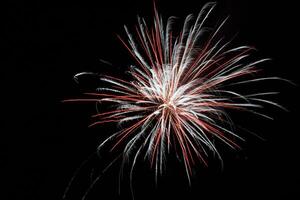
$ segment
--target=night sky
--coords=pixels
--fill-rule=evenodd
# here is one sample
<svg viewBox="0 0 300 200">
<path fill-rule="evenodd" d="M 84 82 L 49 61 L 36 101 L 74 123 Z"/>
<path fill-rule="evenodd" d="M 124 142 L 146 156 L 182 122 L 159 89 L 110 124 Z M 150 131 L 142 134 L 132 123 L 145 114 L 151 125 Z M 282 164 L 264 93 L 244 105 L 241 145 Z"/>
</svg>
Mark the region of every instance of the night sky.
<svg viewBox="0 0 300 200">
<path fill-rule="evenodd" d="M 55 1 L 11 1 L 4 10 L 4 34 L 2 45 L 5 64 L 2 65 L 2 102 L 1 149 L 1 181 L 5 182 L 0 198 L 14 200 L 31 199 L 54 200 L 62 198 L 64 192 L 76 169 L 93 154 L 74 180 L 66 197 L 71 200 L 81 199 L 88 187 L 101 171 L 113 160 L 112 155 L 106 154 L 99 159 L 94 153 L 100 141 L 118 129 L 115 125 L 109 125 L 87 128 L 92 122 L 91 115 L 97 113 L 94 103 L 61 103 L 65 99 L 82 97 L 84 92 L 94 91 L 101 83 L 96 76 L 84 76 L 77 84 L 72 77 L 77 73 L 85 71 L 114 75 L 124 78 L 128 77 L 125 72 L 131 64 L 135 63 L 116 36 L 118 34 L 125 37 L 124 24 L 131 28 L 137 23 L 136 16 L 143 16 L 151 23 L 153 11 L 152 1 L 114 0 L 98 1 L 91 3 L 84 1 L 80 3 Z M 254 91 L 281 91 L 273 100 L 290 110 L 286 112 L 271 106 L 266 107 L 266 113 L 274 117 L 274 121 L 262 119 L 256 116 L 233 113 L 233 120 L 264 138 L 260 139 L 250 134 L 243 134 L 248 141 L 240 143 L 244 150 L 236 152 L 225 146 L 220 146 L 224 161 L 224 168 L 220 170 L 220 164 L 216 158 L 212 158 L 208 168 L 202 166 L 196 167 L 191 188 L 186 179 L 183 166 L 172 157 L 168 160 L 166 173 L 155 182 L 154 174 L 147 162 L 140 161 L 134 174 L 133 185 L 136 200 L 140 200 L 148 198 L 161 199 L 183 199 L 271 199 L 275 198 L 286 199 L 296 199 L 300 192 L 299 154 L 299 82 L 298 43 L 298 12 L 296 4 L 285 1 L 276 2 L 220 0 L 212 18 L 218 21 L 230 14 L 230 19 L 224 30 L 229 39 L 238 32 L 233 44 L 255 46 L 258 50 L 255 56 L 272 58 L 272 61 L 263 64 L 263 75 L 283 77 L 292 81 L 298 85 L 294 86 L 283 82 L 261 84 Z M 120 163 L 116 162 L 95 185 L 86 199 L 132 199 L 129 188 L 128 167 L 124 171 L 124 177 L 120 184 L 120 195 L 118 175 Z M 187 14 L 198 13 L 206 1 L 194 0 L 175 1 L 169 0 L 158 0 L 158 8 L 164 19 L 172 15 L 177 16 L 179 26 Z M 99 60 L 106 60 L 114 66 L 105 64 Z"/>
</svg>

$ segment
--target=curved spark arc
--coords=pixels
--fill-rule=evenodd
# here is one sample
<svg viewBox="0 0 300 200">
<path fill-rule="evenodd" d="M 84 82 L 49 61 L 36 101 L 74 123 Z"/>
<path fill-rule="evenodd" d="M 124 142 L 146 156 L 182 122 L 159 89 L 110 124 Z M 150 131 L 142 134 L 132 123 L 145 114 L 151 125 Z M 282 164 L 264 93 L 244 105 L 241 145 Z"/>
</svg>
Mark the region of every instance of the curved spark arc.
<svg viewBox="0 0 300 200">
<path fill-rule="evenodd" d="M 127 41 L 118 36 L 125 47 L 138 64 L 137 66 L 131 66 L 129 73 L 133 77 L 131 82 L 116 77 L 104 76 L 100 79 L 111 87 L 98 88 L 96 93 L 86 93 L 94 98 L 83 100 L 109 102 L 118 106 L 117 108 L 92 116 L 98 120 L 91 126 L 107 123 L 113 123 L 126 124 L 124 128 L 111 136 L 99 145 L 99 149 L 111 139 L 115 140 L 112 150 L 121 145 L 125 145 L 123 152 L 123 159 L 127 160 L 133 154 L 131 174 L 137 159 L 145 151 L 144 158 L 148 158 L 151 166 L 155 168 L 156 174 L 163 172 L 165 158 L 171 147 L 178 145 L 180 151 L 176 152 L 183 160 L 189 182 L 193 166 L 196 162 L 196 159 L 206 165 L 207 150 L 214 152 L 221 159 L 221 157 L 213 142 L 213 137 L 218 139 L 234 149 L 239 149 L 236 139 L 244 140 L 228 128 L 224 124 L 232 125 L 230 118 L 226 113 L 225 109 L 232 109 L 253 112 L 262 116 L 269 117 L 251 109 L 262 108 L 261 102 L 281 107 L 276 103 L 260 98 L 261 96 L 275 94 L 275 92 L 269 92 L 246 95 L 242 95 L 237 92 L 223 89 L 227 85 L 231 85 L 260 80 L 251 78 L 244 81 L 234 82 L 238 78 L 253 74 L 258 71 L 255 66 L 269 59 L 263 59 L 252 62 L 246 62 L 254 48 L 246 46 L 228 48 L 231 42 L 225 42 L 217 37 L 227 18 L 220 23 L 205 42 L 198 42 L 209 29 L 204 25 L 215 7 L 215 3 L 208 3 L 202 9 L 194 21 L 192 14 L 186 17 L 181 31 L 176 37 L 172 31 L 173 16 L 169 18 L 165 26 L 155 7 L 153 28 L 149 29 L 144 19 L 138 17 L 138 24 L 135 28 L 135 38 L 130 32 L 128 28 L 124 25 L 127 36 Z"/>
</svg>

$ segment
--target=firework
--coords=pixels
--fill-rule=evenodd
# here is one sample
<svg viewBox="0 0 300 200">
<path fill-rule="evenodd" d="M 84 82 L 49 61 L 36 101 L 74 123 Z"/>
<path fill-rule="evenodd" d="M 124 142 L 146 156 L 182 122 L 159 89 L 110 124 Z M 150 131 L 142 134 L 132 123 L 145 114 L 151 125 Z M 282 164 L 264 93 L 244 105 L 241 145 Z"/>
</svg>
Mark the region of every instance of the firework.
<svg viewBox="0 0 300 200">
<path fill-rule="evenodd" d="M 269 117 L 258 112 L 256 108 L 262 108 L 262 103 L 266 103 L 281 107 L 277 103 L 260 98 L 263 96 L 275 94 L 275 92 L 267 92 L 245 95 L 233 90 L 225 89 L 230 86 L 270 79 L 279 79 L 275 77 L 259 78 L 253 78 L 258 70 L 255 66 L 267 60 L 263 59 L 252 61 L 250 55 L 254 48 L 248 46 L 230 47 L 230 42 L 225 41 L 220 35 L 221 30 L 228 18 L 224 20 L 214 28 L 207 27 L 207 20 L 215 7 L 215 3 L 207 3 L 196 17 L 189 15 L 185 18 L 182 30 L 176 35 L 173 30 L 174 17 L 169 17 L 165 24 L 155 8 L 153 27 L 148 27 L 144 19 L 138 17 L 138 24 L 132 34 L 125 25 L 127 39 L 119 38 L 136 62 L 136 66 L 131 66 L 129 72 L 131 76 L 130 81 L 115 77 L 103 75 L 101 81 L 108 83 L 109 87 L 101 87 L 94 93 L 88 93 L 90 98 L 70 100 L 68 101 L 84 101 L 107 102 L 112 104 L 111 110 L 99 113 L 93 116 L 96 120 L 91 126 L 107 123 L 116 123 L 120 125 L 121 130 L 113 134 L 99 145 L 99 149 L 110 141 L 114 141 L 111 150 L 122 147 L 122 156 L 124 161 L 131 160 L 131 173 L 138 158 L 147 158 L 157 174 L 163 172 L 165 160 L 170 149 L 183 161 L 189 181 L 194 164 L 199 161 L 206 165 L 208 153 L 213 152 L 221 161 L 221 157 L 215 145 L 214 140 L 220 140 L 233 149 L 239 149 L 238 140 L 244 140 L 231 130 L 232 123 L 230 117 L 225 113 L 229 109 L 252 112 L 265 117 Z"/>
</svg>

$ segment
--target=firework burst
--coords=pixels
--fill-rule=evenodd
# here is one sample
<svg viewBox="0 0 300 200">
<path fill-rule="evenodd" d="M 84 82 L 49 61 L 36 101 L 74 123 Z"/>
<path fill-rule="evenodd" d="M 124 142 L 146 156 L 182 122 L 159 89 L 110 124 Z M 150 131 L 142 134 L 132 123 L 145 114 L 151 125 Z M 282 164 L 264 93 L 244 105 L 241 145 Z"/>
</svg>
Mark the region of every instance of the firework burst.
<svg viewBox="0 0 300 200">
<path fill-rule="evenodd" d="M 163 172 L 165 160 L 168 152 L 173 148 L 179 158 L 183 161 L 188 179 L 189 179 L 194 165 L 198 159 L 205 165 L 208 152 L 212 152 L 222 159 L 213 141 L 217 139 L 223 142 L 233 149 L 238 149 L 238 139 L 244 140 L 233 132 L 230 127 L 232 123 L 225 111 L 229 109 L 248 111 L 267 117 L 254 109 L 262 107 L 261 102 L 279 106 L 275 103 L 261 98 L 262 96 L 274 94 L 276 92 L 268 92 L 245 95 L 238 92 L 226 89 L 229 85 L 236 85 L 270 79 L 279 79 L 275 77 L 261 78 L 253 78 L 253 74 L 257 73 L 256 65 L 268 59 L 249 61 L 248 57 L 254 49 L 248 46 L 229 48 L 230 43 L 219 37 L 220 32 L 227 18 L 213 29 L 206 26 L 207 20 L 215 6 L 215 3 L 207 3 L 195 19 L 191 14 L 185 18 L 183 27 L 179 34 L 174 34 L 172 26 L 175 17 L 170 17 L 165 24 L 155 8 L 153 28 L 148 27 L 144 19 L 138 17 L 138 22 L 133 35 L 125 25 L 127 37 L 126 41 L 120 37 L 121 41 L 135 60 L 137 65 L 131 66 L 129 72 L 132 78 L 130 82 L 120 78 L 102 75 L 101 80 L 109 84 L 109 87 L 99 87 L 96 93 L 88 93 L 92 98 L 71 100 L 68 101 L 82 101 L 109 102 L 113 105 L 110 110 L 99 113 L 93 116 L 97 121 L 91 125 L 98 125 L 106 123 L 121 123 L 122 129 L 108 138 L 100 144 L 99 149 L 109 141 L 113 141 L 112 150 L 120 146 L 124 148 L 122 152 L 124 162 L 130 158 L 132 162 L 132 170 L 139 157 L 147 158 L 157 174 Z"/>
</svg>

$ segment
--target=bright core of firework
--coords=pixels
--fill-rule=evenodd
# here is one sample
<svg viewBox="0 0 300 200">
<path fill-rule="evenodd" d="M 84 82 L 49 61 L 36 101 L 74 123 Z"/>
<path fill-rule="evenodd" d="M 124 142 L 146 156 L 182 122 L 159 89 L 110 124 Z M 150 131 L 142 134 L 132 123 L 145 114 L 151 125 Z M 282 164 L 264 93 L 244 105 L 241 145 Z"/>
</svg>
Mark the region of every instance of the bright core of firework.
<svg viewBox="0 0 300 200">
<path fill-rule="evenodd" d="M 231 42 L 226 42 L 219 34 L 227 18 L 213 29 L 206 26 L 206 22 L 215 6 L 215 3 L 207 3 L 195 19 L 191 14 L 186 17 L 182 29 L 179 34 L 174 34 L 172 26 L 175 17 L 170 17 L 165 24 L 155 8 L 153 27 L 148 27 L 144 19 L 138 17 L 138 24 L 135 28 L 133 34 L 125 27 L 128 39 L 124 40 L 119 37 L 124 45 L 135 60 L 137 65 L 131 67 L 129 72 L 132 77 L 131 81 L 109 76 L 104 76 L 100 79 L 110 85 L 106 87 L 100 87 L 96 93 L 87 93 L 93 97 L 83 101 L 110 102 L 113 106 L 110 110 L 98 113 L 94 116 L 97 120 L 93 125 L 107 123 L 120 123 L 123 128 L 100 144 L 99 149 L 110 140 L 114 141 L 112 149 L 120 146 L 124 146 L 123 155 L 124 160 L 132 159 L 132 170 L 139 157 L 147 158 L 158 173 L 163 171 L 163 165 L 167 154 L 172 148 L 179 158 L 183 160 L 188 178 L 189 178 L 194 164 L 199 160 L 206 165 L 206 158 L 210 150 L 220 157 L 213 141 L 218 139 L 234 149 L 239 148 L 236 143 L 236 139 L 242 139 L 230 129 L 232 123 L 225 111 L 229 109 L 249 111 L 264 116 L 256 110 L 262 107 L 261 103 L 277 104 L 259 97 L 276 93 L 274 92 L 257 93 L 245 95 L 232 90 L 226 89 L 230 86 L 238 85 L 273 78 L 258 78 L 254 79 L 252 75 L 257 72 L 256 65 L 267 59 L 250 62 L 248 58 L 253 48 L 246 46 L 229 48 Z"/>
</svg>

